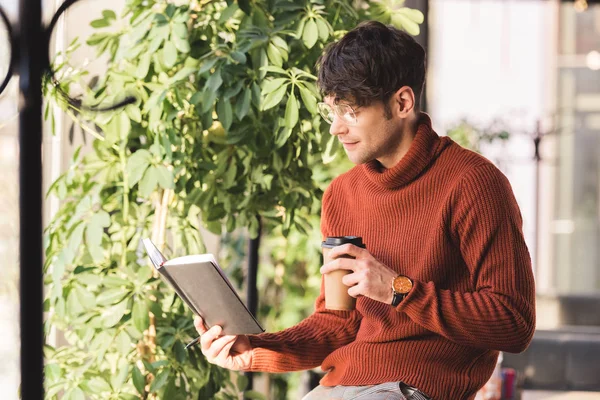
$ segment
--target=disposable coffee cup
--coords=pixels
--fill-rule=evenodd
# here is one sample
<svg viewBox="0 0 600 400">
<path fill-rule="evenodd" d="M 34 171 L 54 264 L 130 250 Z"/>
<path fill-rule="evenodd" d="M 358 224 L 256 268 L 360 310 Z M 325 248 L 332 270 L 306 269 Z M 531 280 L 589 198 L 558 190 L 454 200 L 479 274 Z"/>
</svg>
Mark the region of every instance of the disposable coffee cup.
<svg viewBox="0 0 600 400">
<path fill-rule="evenodd" d="M 343 284 L 342 280 L 345 275 L 352 273 L 350 270 L 337 270 L 324 274 L 325 304 L 326 309 L 335 310 L 354 310 L 356 306 L 356 299 L 348 294 L 349 287 Z M 332 261 L 328 256 L 330 250 L 335 247 L 349 243 L 362 248 L 366 248 L 361 237 L 353 236 L 342 236 L 340 237 L 328 237 L 322 243 L 324 263 Z M 353 259 L 353 257 L 346 255 L 340 257 Z"/>
</svg>

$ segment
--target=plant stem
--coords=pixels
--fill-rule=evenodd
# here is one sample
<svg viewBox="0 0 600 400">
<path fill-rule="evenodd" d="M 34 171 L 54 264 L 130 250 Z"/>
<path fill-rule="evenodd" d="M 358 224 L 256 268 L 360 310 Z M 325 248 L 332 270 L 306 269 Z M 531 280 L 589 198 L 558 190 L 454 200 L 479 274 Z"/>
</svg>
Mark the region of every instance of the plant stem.
<svg viewBox="0 0 600 400">
<path fill-rule="evenodd" d="M 125 148 L 125 146 L 121 146 L 119 149 L 119 156 L 121 164 L 123 175 L 123 229 L 121 240 L 122 247 L 121 260 L 121 264 L 124 269 L 128 266 L 126 264 L 127 260 L 127 241 L 126 234 L 129 223 L 129 196 L 130 190 L 128 181 L 127 164 L 127 158 Z"/>
<path fill-rule="evenodd" d="M 73 112 L 68 109 L 64 110 L 70 118 L 86 132 L 93 136 L 96 139 L 101 141 L 105 141 L 105 138 L 90 128 L 74 115 Z M 115 150 L 120 151 L 119 147 L 113 144 L 111 147 Z"/>
</svg>

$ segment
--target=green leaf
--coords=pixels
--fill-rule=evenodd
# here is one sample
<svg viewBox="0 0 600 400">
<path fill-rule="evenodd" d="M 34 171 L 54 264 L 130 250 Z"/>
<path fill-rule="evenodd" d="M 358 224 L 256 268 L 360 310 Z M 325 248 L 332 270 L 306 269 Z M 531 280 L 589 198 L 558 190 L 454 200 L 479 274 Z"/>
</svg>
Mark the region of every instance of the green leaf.
<svg viewBox="0 0 600 400">
<path fill-rule="evenodd" d="M 126 299 L 115 305 L 107 308 L 102 311 L 103 327 L 108 328 L 115 326 L 121 319 L 126 312 L 127 308 L 128 300 Z"/>
<path fill-rule="evenodd" d="M 394 12 L 405 16 L 409 19 L 418 24 L 422 24 L 424 21 L 424 15 L 420 10 L 403 7 Z"/>
<path fill-rule="evenodd" d="M 232 123 L 233 118 L 232 111 L 232 107 L 230 101 L 223 99 L 219 99 L 217 106 L 217 113 L 220 121 L 226 131 L 228 131 Z"/>
<path fill-rule="evenodd" d="M 263 81 L 262 95 L 265 96 L 270 93 L 276 90 L 289 80 L 288 78 L 277 78 L 275 79 L 267 80 Z"/>
<path fill-rule="evenodd" d="M 125 111 L 128 117 L 132 120 L 138 123 L 141 123 L 142 116 L 141 115 L 141 111 L 139 107 L 134 104 L 131 104 L 125 107 Z"/>
<path fill-rule="evenodd" d="M 183 343 L 179 340 L 177 340 L 174 345 L 174 351 L 176 360 L 181 364 L 184 364 L 187 360 L 187 352 Z"/>
<path fill-rule="evenodd" d="M 169 33 L 168 27 L 166 26 L 160 26 L 153 28 L 150 32 L 151 38 L 154 33 L 154 35 L 148 49 L 148 53 L 152 55 L 159 49 L 164 40 L 168 37 Z"/>
<path fill-rule="evenodd" d="M 126 356 L 132 351 L 134 347 L 130 336 L 124 330 L 119 333 L 115 339 L 115 343 L 117 350 L 122 354 L 120 355 Z"/>
<path fill-rule="evenodd" d="M 398 13 L 394 13 L 391 18 L 391 23 L 396 27 L 400 29 L 404 29 L 408 33 L 414 36 L 418 35 L 420 31 L 419 25 L 405 15 Z"/>
<path fill-rule="evenodd" d="M 262 106 L 263 111 L 267 110 L 278 105 L 281 101 L 286 92 L 287 84 L 286 84 L 266 96 L 263 101 Z"/>
<path fill-rule="evenodd" d="M 244 397 L 254 400 L 266 400 L 265 396 L 259 392 L 253 390 L 249 390 L 244 392 Z"/>
<path fill-rule="evenodd" d="M 293 128 L 297 124 L 298 120 L 299 113 L 297 100 L 294 93 L 292 91 L 289 95 L 288 100 L 286 105 L 285 118 L 285 125 L 289 128 Z"/>
<path fill-rule="evenodd" d="M 103 17 L 108 20 L 116 20 L 117 17 L 115 12 L 111 10 L 107 9 L 105 10 L 103 10 L 102 13 Z"/>
<path fill-rule="evenodd" d="M 317 104 L 317 100 L 310 91 L 304 87 L 299 85 L 298 88 L 299 88 L 301 97 L 303 102 L 306 107 L 307 110 L 313 115 L 318 113 Z"/>
<path fill-rule="evenodd" d="M 44 371 L 45 379 L 49 382 L 51 383 L 59 380 L 62 376 L 62 371 L 59 365 L 54 363 L 52 364 L 46 364 L 44 367 Z"/>
<path fill-rule="evenodd" d="M 215 92 L 218 90 L 223 82 L 220 72 L 221 71 L 216 71 L 215 73 L 210 76 L 207 80 L 205 87 L 205 89 Z"/>
<path fill-rule="evenodd" d="M 246 64 L 247 60 L 247 58 L 244 53 L 243 53 L 239 51 L 234 51 L 230 53 L 231 58 L 235 61 L 240 64 Z"/>
<path fill-rule="evenodd" d="M 103 33 L 94 33 L 96 34 L 92 34 L 86 41 L 86 45 L 87 44 L 91 46 L 96 46 L 103 42 L 104 41 L 109 37 L 109 34 Z"/>
<path fill-rule="evenodd" d="M 288 72 L 280 67 L 269 65 L 267 65 L 260 68 L 261 71 L 278 73 L 281 74 L 287 75 L 289 73 Z"/>
<path fill-rule="evenodd" d="M 133 187 L 137 183 L 138 183 L 144 174 L 144 173 L 152 161 L 152 156 L 149 151 L 144 149 L 140 149 L 128 158 L 126 169 L 128 176 L 128 181 L 129 187 Z"/>
<path fill-rule="evenodd" d="M 196 68 L 189 67 L 185 67 L 180 70 L 171 78 L 171 82 L 174 83 L 184 79 L 186 79 L 197 71 Z"/>
<path fill-rule="evenodd" d="M 111 274 L 112 275 L 105 275 L 103 281 L 104 285 L 108 287 L 114 288 L 118 288 L 127 287 L 131 286 L 131 281 L 115 275 Z"/>
<path fill-rule="evenodd" d="M 255 82 L 253 82 L 251 90 L 252 92 L 252 103 L 255 107 L 260 108 L 261 106 L 261 93 L 259 85 Z"/>
<path fill-rule="evenodd" d="M 335 135 L 329 135 L 329 138 L 326 144 L 325 148 L 321 154 L 323 162 L 326 165 L 332 162 L 336 158 L 338 146 L 339 146 L 339 142 Z"/>
<path fill-rule="evenodd" d="M 220 17 L 218 21 L 218 24 L 222 24 L 228 21 L 235 13 L 239 8 L 239 6 L 235 3 L 230 4 L 225 10 L 222 11 Z"/>
<path fill-rule="evenodd" d="M 239 7 L 243 12 L 249 16 L 250 16 L 252 11 L 249 0 L 237 0 Z"/>
<path fill-rule="evenodd" d="M 143 332 L 148 328 L 149 324 L 149 311 L 147 302 L 143 299 L 137 298 L 134 302 L 132 312 L 132 316 L 135 327 L 141 332 Z"/>
<path fill-rule="evenodd" d="M 87 385 L 91 392 L 95 394 L 99 394 L 103 393 L 110 392 L 112 391 L 111 387 L 108 382 L 100 377 L 94 377 L 87 382 Z"/>
<path fill-rule="evenodd" d="M 172 33 L 182 39 L 187 39 L 188 37 L 188 31 L 187 27 L 185 23 L 177 23 L 172 25 Z"/>
<path fill-rule="evenodd" d="M 245 375 L 241 374 L 237 376 L 237 389 L 240 391 L 244 391 L 247 387 L 249 383 L 249 381 L 247 377 Z"/>
<path fill-rule="evenodd" d="M 172 68 L 175 64 L 177 60 L 177 49 L 172 41 L 167 41 L 164 46 L 162 50 L 162 60 L 164 65 L 168 68 Z"/>
<path fill-rule="evenodd" d="M 78 387 L 76 387 L 66 393 L 64 398 L 68 398 L 68 400 L 85 400 L 85 395 L 83 391 Z"/>
<path fill-rule="evenodd" d="M 225 188 L 230 188 L 234 186 L 235 186 L 237 174 L 237 166 L 234 160 L 230 165 L 226 173 L 225 174 L 223 182 Z"/>
<path fill-rule="evenodd" d="M 90 310 L 94 308 L 96 304 L 96 299 L 94 295 L 90 291 L 86 290 L 79 286 L 78 285 L 75 289 L 76 294 L 79 301 L 81 305 L 86 310 Z"/>
<path fill-rule="evenodd" d="M 306 47 L 310 49 L 316 44 L 318 38 L 318 34 L 319 34 L 317 25 L 315 21 L 311 17 L 306 23 L 304 27 L 303 36 L 302 34 L 302 39 Z"/>
<path fill-rule="evenodd" d="M 277 136 L 276 135 L 275 146 L 277 148 L 281 148 L 287 141 L 291 135 L 292 133 L 292 128 L 284 127 L 284 128 L 279 130 Z"/>
<path fill-rule="evenodd" d="M 156 167 L 157 180 L 160 186 L 165 189 L 174 189 L 174 177 L 172 171 L 165 166 L 161 165 Z"/>
<path fill-rule="evenodd" d="M 126 112 L 121 111 L 112 117 L 110 121 L 105 128 L 107 142 L 110 144 L 126 139 L 130 133 L 131 129 L 131 121 L 128 116 Z"/>
<path fill-rule="evenodd" d="M 141 56 L 138 64 L 136 69 L 135 76 L 140 79 L 144 79 L 147 75 L 148 73 L 152 55 L 152 53 L 148 52 Z"/>
<path fill-rule="evenodd" d="M 279 36 L 275 35 L 270 38 L 271 42 L 278 47 L 287 52 L 288 50 L 288 46 L 286 41 Z"/>
<path fill-rule="evenodd" d="M 249 110 L 251 97 L 252 94 L 250 88 L 243 91 L 242 96 L 237 98 L 235 109 L 236 115 L 240 121 L 246 116 Z"/>
<path fill-rule="evenodd" d="M 259 51 L 259 59 L 258 63 L 259 75 L 259 79 L 263 79 L 266 75 L 267 70 L 268 66 L 268 58 L 267 54 L 265 50 L 261 48 Z M 277 67 L 272 67 L 275 68 Z"/>
<path fill-rule="evenodd" d="M 132 369 L 132 377 L 133 383 L 136 389 L 140 394 L 144 394 L 145 381 L 145 377 L 144 376 L 141 372 L 138 367 L 134 365 Z"/>
<path fill-rule="evenodd" d="M 112 375 L 111 378 L 111 384 L 115 391 L 120 391 L 127 378 L 129 375 L 130 366 L 126 363 L 122 363 L 120 368 L 119 371 L 118 375 Z"/>
<path fill-rule="evenodd" d="M 176 35 L 172 35 L 171 38 L 172 41 L 177 50 L 178 50 L 182 53 L 189 53 L 191 49 L 189 42 L 186 38 L 181 38 L 180 36 Z"/>
<path fill-rule="evenodd" d="M 159 373 L 153 381 L 150 387 L 150 393 L 154 393 L 164 386 L 167 382 L 170 375 L 170 369 L 165 369 Z"/>
<path fill-rule="evenodd" d="M 269 61 L 273 64 L 279 67 L 283 66 L 283 58 L 279 50 L 273 43 L 269 43 L 267 47 L 267 53 Z"/>
<path fill-rule="evenodd" d="M 148 197 L 155 189 L 158 183 L 158 174 L 157 170 L 155 166 L 150 166 L 145 172 L 143 177 L 140 182 L 139 187 L 139 192 L 142 197 Z"/>
<path fill-rule="evenodd" d="M 318 32 L 319 37 L 322 42 L 326 42 L 329 36 L 329 30 L 327 22 L 323 19 L 321 18 L 317 18 L 316 21 Z"/>
<path fill-rule="evenodd" d="M 151 364 L 151 363 L 144 359 L 142 359 L 142 363 L 144 364 L 145 369 L 154 375 L 156 374 L 156 367 Z"/>
<path fill-rule="evenodd" d="M 102 210 L 92 215 L 89 223 L 86 228 L 85 234 L 86 242 L 88 249 L 92 255 L 95 262 L 100 262 L 103 258 L 101 245 L 104 228 L 109 226 L 111 222 L 109 214 Z"/>
<path fill-rule="evenodd" d="M 198 71 L 198 74 L 202 74 L 212 69 L 218 60 L 217 58 L 213 58 L 215 59 L 211 59 L 204 61 L 204 62 L 201 66 Z"/>
<path fill-rule="evenodd" d="M 104 19 L 98 19 L 91 21 L 90 26 L 92 26 L 94 28 L 101 28 L 110 26 L 110 21 L 107 20 L 103 18 Z"/>
</svg>

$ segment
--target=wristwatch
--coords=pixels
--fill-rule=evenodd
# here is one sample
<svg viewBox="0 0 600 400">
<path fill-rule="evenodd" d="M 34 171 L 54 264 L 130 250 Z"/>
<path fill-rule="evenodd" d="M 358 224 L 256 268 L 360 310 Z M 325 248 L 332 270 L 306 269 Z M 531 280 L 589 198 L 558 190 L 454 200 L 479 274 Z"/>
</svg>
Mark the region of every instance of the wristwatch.
<svg viewBox="0 0 600 400">
<path fill-rule="evenodd" d="M 405 296 L 409 293 L 413 286 L 413 283 L 411 279 L 403 275 L 399 275 L 392 280 L 392 289 L 393 297 L 391 305 L 394 306 L 398 306 Z"/>
</svg>

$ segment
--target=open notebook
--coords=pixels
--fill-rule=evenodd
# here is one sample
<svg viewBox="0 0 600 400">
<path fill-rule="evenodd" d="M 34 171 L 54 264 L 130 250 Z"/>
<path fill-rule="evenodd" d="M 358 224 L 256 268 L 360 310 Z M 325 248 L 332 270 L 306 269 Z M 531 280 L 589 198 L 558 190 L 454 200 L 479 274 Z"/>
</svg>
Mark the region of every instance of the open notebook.
<svg viewBox="0 0 600 400">
<path fill-rule="evenodd" d="M 147 253 L 154 266 L 165 281 L 172 286 L 179 296 L 190 308 L 193 312 L 203 318 L 208 328 L 217 325 L 222 326 L 224 335 L 253 334 L 264 332 L 264 330 L 242 301 L 212 254 L 190 255 L 167 260 L 150 239 L 142 239 Z"/>
</svg>

